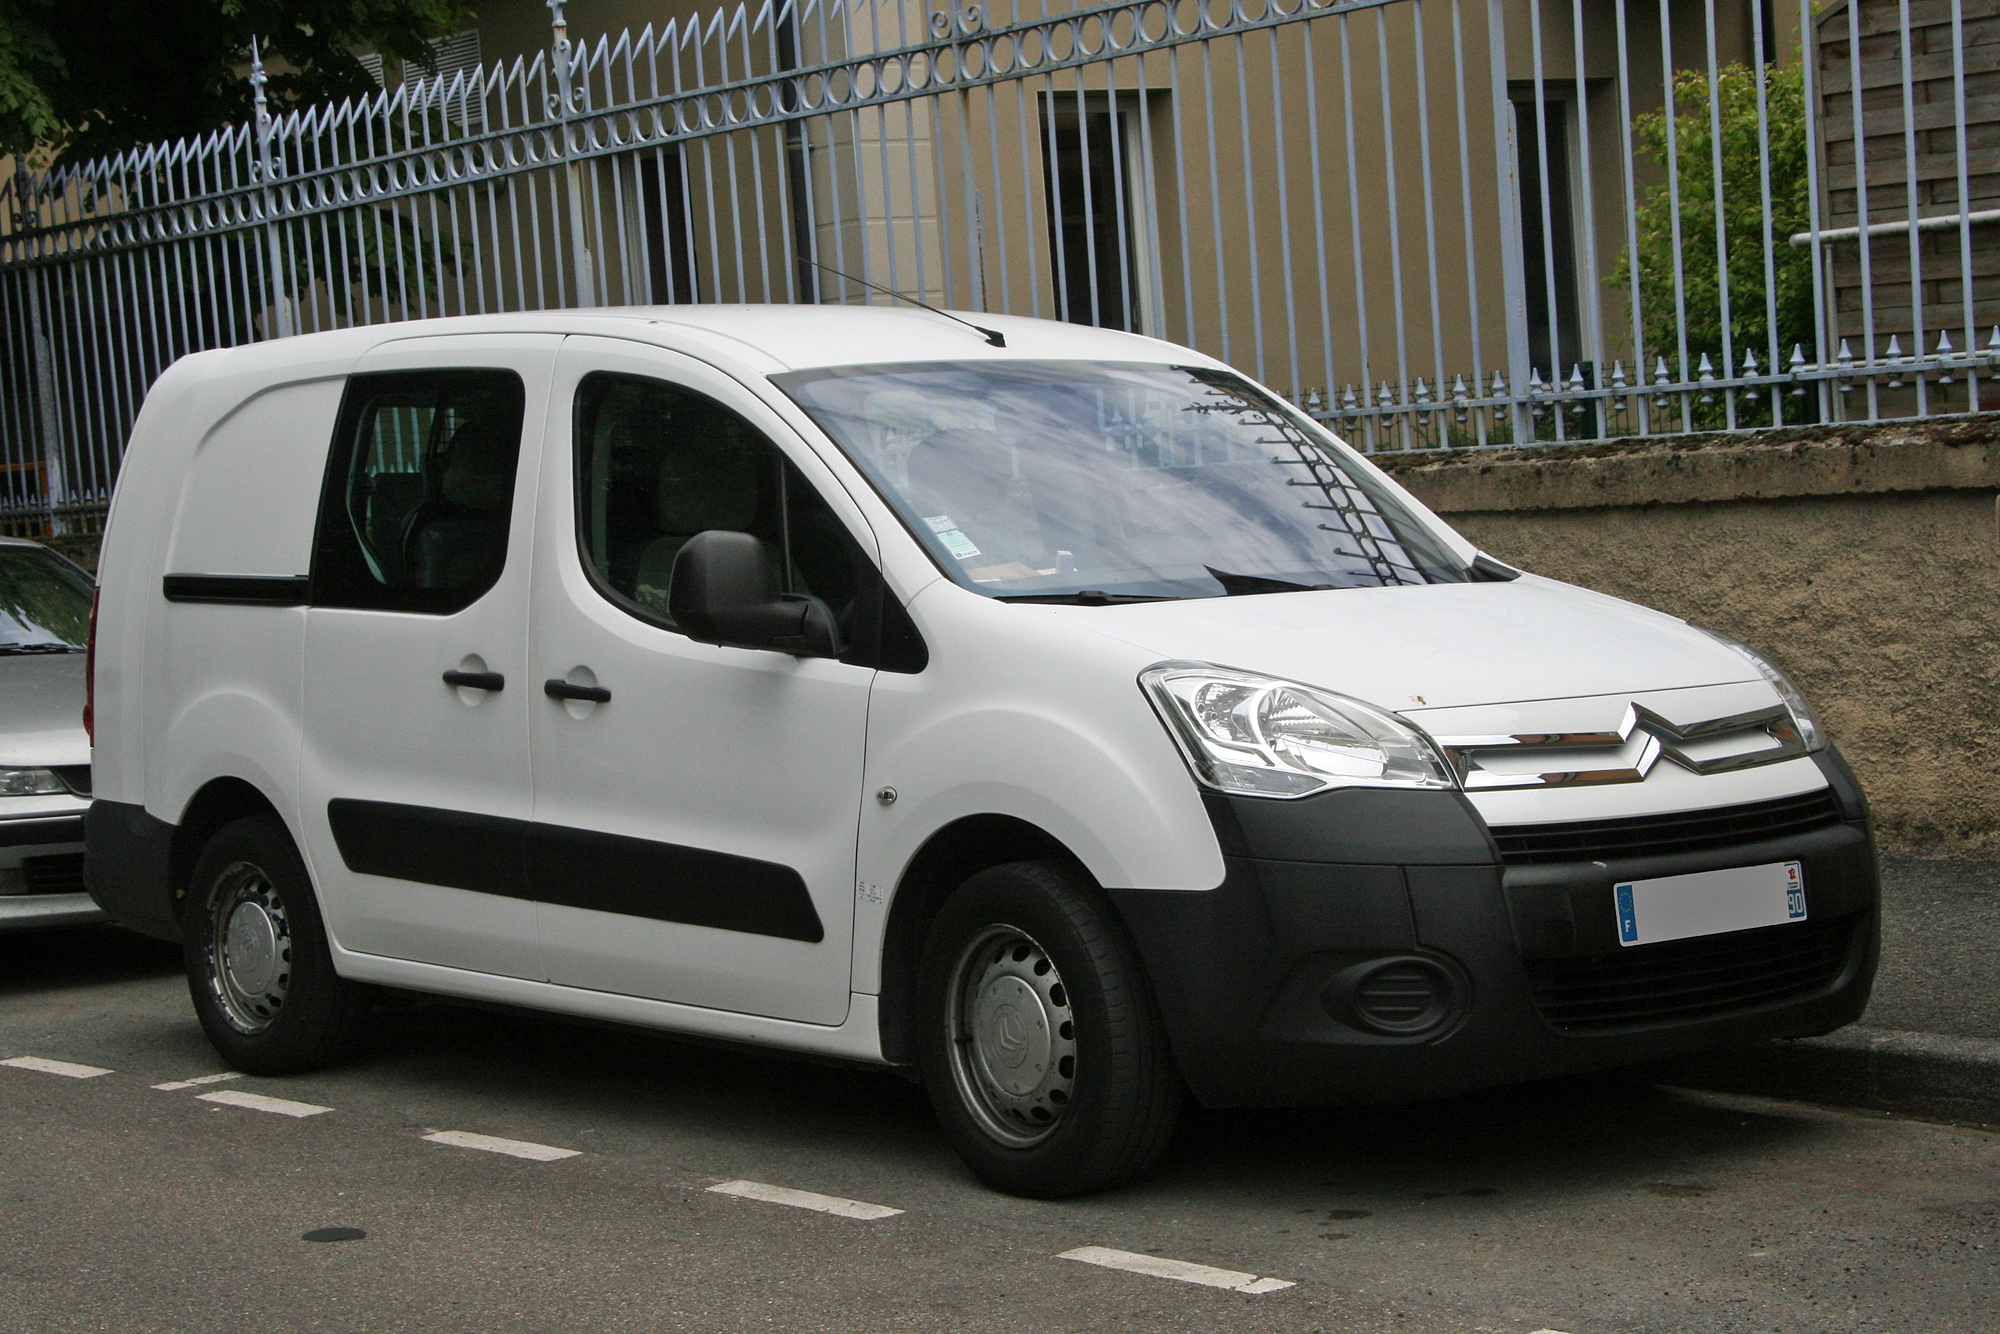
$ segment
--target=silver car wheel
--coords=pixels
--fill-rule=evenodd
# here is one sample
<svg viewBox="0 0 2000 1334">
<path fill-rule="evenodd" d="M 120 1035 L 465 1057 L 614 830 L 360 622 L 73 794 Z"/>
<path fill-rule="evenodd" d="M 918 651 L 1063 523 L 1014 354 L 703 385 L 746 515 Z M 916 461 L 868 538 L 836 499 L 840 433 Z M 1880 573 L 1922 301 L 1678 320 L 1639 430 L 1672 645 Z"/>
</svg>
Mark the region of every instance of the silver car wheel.
<svg viewBox="0 0 2000 1334">
<path fill-rule="evenodd" d="M 1074 1022 L 1067 992 L 1049 954 L 1029 936 L 1012 926 L 994 925 L 980 930 L 961 952 L 948 989 L 951 1064 L 960 1099 L 984 1132 L 1008 1148 L 1028 1148 L 1045 1140 L 1060 1127 L 1072 1104 L 1076 1065 Z"/>
<path fill-rule="evenodd" d="M 241 1033 L 255 1035 L 270 1027 L 283 1004 L 291 981 L 292 945 L 288 915 L 267 874 L 249 862 L 235 862 L 218 875 L 211 893 L 210 931 L 207 946 L 209 984 L 226 1020 Z"/>
</svg>

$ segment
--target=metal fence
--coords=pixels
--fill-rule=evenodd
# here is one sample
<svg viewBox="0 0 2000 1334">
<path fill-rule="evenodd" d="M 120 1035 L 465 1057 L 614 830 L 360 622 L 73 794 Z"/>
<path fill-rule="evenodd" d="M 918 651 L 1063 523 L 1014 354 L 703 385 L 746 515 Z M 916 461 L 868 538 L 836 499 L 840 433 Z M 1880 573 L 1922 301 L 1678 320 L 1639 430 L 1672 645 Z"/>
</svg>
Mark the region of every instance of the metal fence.
<svg viewBox="0 0 2000 1334">
<path fill-rule="evenodd" d="M 887 301 L 870 283 L 955 308 L 1047 316 L 1149 332 L 1220 355 L 1288 394 L 1367 450 L 1453 449 L 1961 412 L 1993 406 L 1999 364 L 2000 0 L 1777 0 L 1155 0 L 988 10 L 963 0 L 765 0 L 572 45 L 558 4 L 548 49 L 446 78 L 411 78 L 371 98 L 274 116 L 260 108 L 253 124 L 47 171 L 18 160 L 0 188 L 0 520 L 20 531 L 87 532 L 101 516 L 129 426 L 150 380 L 183 353 L 314 330 L 455 313 L 693 301 Z"/>
</svg>

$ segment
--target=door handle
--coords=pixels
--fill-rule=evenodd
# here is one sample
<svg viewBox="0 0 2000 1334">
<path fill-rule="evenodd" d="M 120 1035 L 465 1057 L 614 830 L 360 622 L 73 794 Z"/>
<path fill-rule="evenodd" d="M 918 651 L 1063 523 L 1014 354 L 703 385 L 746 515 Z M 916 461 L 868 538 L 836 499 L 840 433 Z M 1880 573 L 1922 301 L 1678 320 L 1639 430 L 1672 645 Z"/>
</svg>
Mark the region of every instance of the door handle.
<svg viewBox="0 0 2000 1334">
<path fill-rule="evenodd" d="M 504 677 L 498 672 L 484 671 L 478 672 L 453 669 L 443 672 L 442 681 L 449 686 L 499 693 L 504 687 Z"/>
<path fill-rule="evenodd" d="M 560 679 L 551 679 L 544 682 L 544 693 L 551 699 L 582 701 L 602 704 L 611 701 L 611 691 L 597 686 L 576 685 Z"/>
</svg>

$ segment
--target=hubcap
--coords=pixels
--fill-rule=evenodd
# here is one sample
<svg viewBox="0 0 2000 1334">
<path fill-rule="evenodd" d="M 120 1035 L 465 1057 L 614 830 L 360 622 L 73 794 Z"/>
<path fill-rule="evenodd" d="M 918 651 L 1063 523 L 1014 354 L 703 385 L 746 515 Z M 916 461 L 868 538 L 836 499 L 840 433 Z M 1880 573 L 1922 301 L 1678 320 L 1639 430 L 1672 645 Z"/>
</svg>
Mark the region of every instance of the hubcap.
<svg viewBox="0 0 2000 1334">
<path fill-rule="evenodd" d="M 962 1101 L 987 1134 L 1009 1147 L 1029 1147 L 1049 1137 L 1060 1125 L 1071 1104 L 1075 1077 L 1076 1043 L 1069 997 L 1051 958 L 1031 937 L 1013 927 L 997 925 L 983 929 L 965 948 L 954 971 L 950 992 L 953 1073 Z"/>
<path fill-rule="evenodd" d="M 291 976 L 292 945 L 287 914 L 268 877 L 257 866 L 243 861 L 229 866 L 216 880 L 212 894 L 211 930 L 207 951 L 210 988 L 228 1022 L 240 1032 L 256 1035 L 270 1026 L 284 1002 Z"/>
</svg>

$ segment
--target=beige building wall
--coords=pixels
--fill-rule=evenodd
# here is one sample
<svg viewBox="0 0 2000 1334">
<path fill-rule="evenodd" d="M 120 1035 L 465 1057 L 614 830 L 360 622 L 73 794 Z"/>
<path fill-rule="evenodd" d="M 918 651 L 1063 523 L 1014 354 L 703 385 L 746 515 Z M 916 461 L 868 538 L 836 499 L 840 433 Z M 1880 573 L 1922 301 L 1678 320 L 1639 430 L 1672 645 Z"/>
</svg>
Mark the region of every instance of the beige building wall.
<svg viewBox="0 0 2000 1334">
<path fill-rule="evenodd" d="M 794 238 L 809 233 L 821 262 L 936 303 L 1056 316 L 1061 258 L 1051 240 L 1047 152 L 1052 114 L 1119 110 L 1141 328 L 1219 354 L 1300 399 L 1373 401 L 1383 386 L 1447 397 L 1461 376 L 1475 395 L 1501 370 L 1518 382 L 1524 366 L 1508 345 L 1525 328 L 1526 308 L 1510 309 L 1502 214 L 1514 205 L 1505 103 L 1529 111 L 1515 133 L 1532 136 L 1534 84 L 1568 121 L 1577 334 L 1534 369 L 1554 381 L 1576 361 L 1634 368 L 1630 293 L 1609 281 L 1627 245 L 1624 112 L 1658 108 L 1664 75 L 1658 5 L 1625 5 L 1627 65 L 1620 71 L 1616 0 L 1582 0 L 1580 40 L 1570 4 L 1470 1 L 1389 6 L 1007 82 L 812 118 L 791 143 L 776 126 L 691 140 L 682 151 L 700 296 L 706 300 L 794 299 L 802 293 Z M 599 300 L 649 300 L 641 193 L 650 159 L 604 159 L 552 192 L 543 226 L 582 236 Z M 770 34 L 737 30 L 726 44 L 708 41 L 713 5 L 670 0 L 573 0 L 566 12 L 572 41 L 696 20 L 705 36 L 669 73 L 692 84 L 774 68 Z M 807 66 L 927 40 L 931 9 L 921 0 L 885 0 L 854 18 L 817 13 L 805 24 L 796 57 Z M 477 18 L 487 63 L 547 49 L 548 9 L 532 0 L 488 4 Z M 1670 0 L 1673 66 L 1704 69 L 1709 60 L 1703 0 Z M 1755 59 L 1750 3 L 1718 4 L 1717 63 Z M 1378 447 L 1434 446 L 1477 439 L 1478 424 L 1441 422 L 1427 435 L 1379 433 Z M 1778 48 L 1796 50 L 1798 17 L 1781 1 L 1776 7 Z M 1506 88 L 1496 90 L 1487 23 L 1498 13 Z M 819 274 L 819 294 L 861 300 L 864 289 Z M 1630 188 L 1642 193 L 1659 175 L 1641 162 Z M 795 176 L 809 184 L 809 202 L 791 199 Z"/>
</svg>

